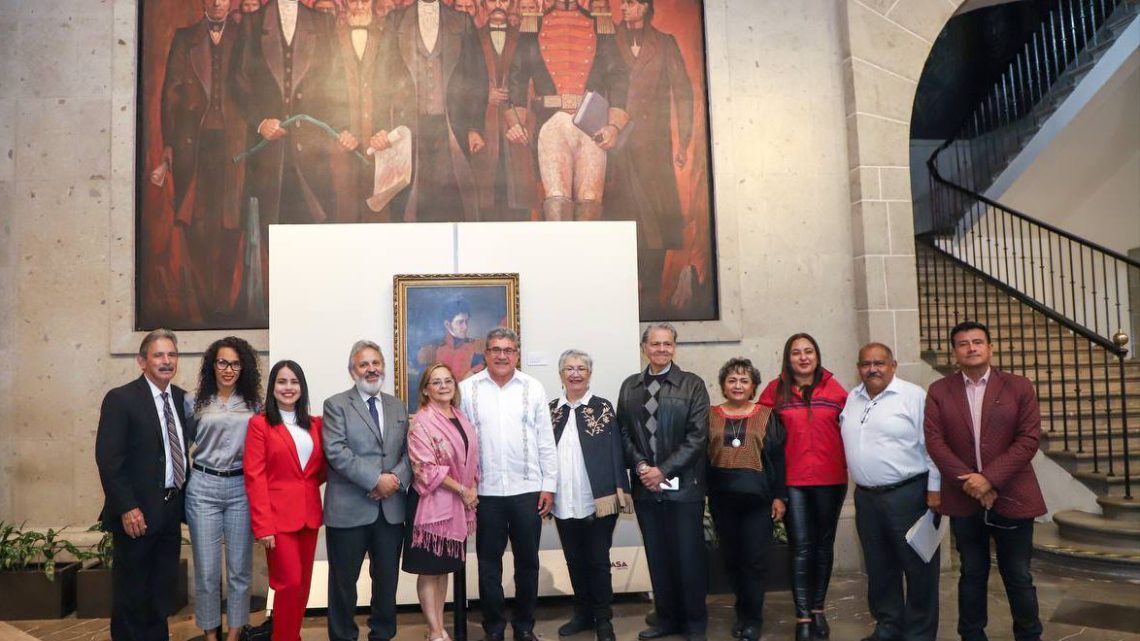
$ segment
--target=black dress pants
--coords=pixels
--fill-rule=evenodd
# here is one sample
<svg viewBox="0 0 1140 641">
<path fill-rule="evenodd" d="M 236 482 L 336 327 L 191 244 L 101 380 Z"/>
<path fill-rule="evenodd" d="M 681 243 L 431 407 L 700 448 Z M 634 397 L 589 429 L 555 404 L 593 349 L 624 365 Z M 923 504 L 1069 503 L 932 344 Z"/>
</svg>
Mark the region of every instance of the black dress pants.
<svg viewBox="0 0 1140 641">
<path fill-rule="evenodd" d="M 745 627 L 761 628 L 763 623 L 763 606 L 768 553 L 772 540 L 773 522 L 771 516 L 772 503 L 754 495 L 724 492 L 710 492 L 709 497 L 710 510 L 716 529 L 724 564 L 736 597 L 735 610 L 737 622 Z"/>
<path fill-rule="evenodd" d="M 661 501 L 650 499 L 634 501 L 635 510 L 642 535 L 654 596 L 657 627 L 667 630 L 697 634 L 705 634 L 707 627 L 706 599 L 708 584 L 708 574 L 703 529 L 704 502 Z"/>
<path fill-rule="evenodd" d="M 574 594 L 575 615 L 582 620 L 598 623 L 611 621 L 613 593 L 610 565 L 610 550 L 618 516 L 614 514 L 600 518 L 590 517 L 582 519 L 559 519 L 555 521 L 568 569 Z"/>
<path fill-rule="evenodd" d="M 132 539 L 120 530 L 113 533 L 112 603 L 111 634 L 113 641 L 166 641 L 170 637 L 166 618 L 173 613 L 181 545 L 181 527 L 184 498 L 182 492 L 178 492 L 169 500 L 162 503 L 161 527 L 147 530 L 146 535 Z M 143 514 L 149 525 L 160 521 L 157 515 Z"/>
<path fill-rule="evenodd" d="M 1043 629 L 1039 614 L 1039 607 L 1030 569 L 1033 533 L 1033 519 L 1008 519 L 992 512 L 988 516 L 980 511 L 973 516 L 950 519 L 961 564 L 958 595 L 959 620 L 957 629 L 962 641 L 986 641 L 985 628 L 988 620 L 987 605 L 987 589 L 990 566 L 990 543 L 991 537 L 995 544 L 998 567 L 1007 594 L 1013 625 L 1014 638 L 1018 641 L 1040 641 Z"/>
<path fill-rule="evenodd" d="M 511 624 L 516 635 L 526 631 L 533 631 L 537 598 L 539 565 L 538 554 L 542 523 L 537 508 L 539 492 L 532 492 L 511 496 L 479 496 L 476 543 L 478 563 L 480 603 L 483 619 L 483 628 L 488 635 L 503 635 L 505 628 L 505 599 L 502 581 L 503 566 L 502 559 L 509 540 L 514 564 L 515 605 Z"/>
<path fill-rule="evenodd" d="M 367 553 L 370 563 L 371 593 L 368 641 L 390 640 L 396 636 L 396 605 L 395 601 L 404 531 L 404 524 L 389 524 L 380 510 L 376 520 L 372 524 L 346 528 L 326 527 L 326 545 L 329 568 L 328 607 L 328 633 L 330 641 L 357 641 L 359 629 L 354 619 L 357 603 L 357 583 L 364 558 Z"/>
<path fill-rule="evenodd" d="M 856 523 L 868 576 L 868 607 L 877 624 L 874 638 L 880 641 L 935 641 L 938 625 L 939 550 L 929 563 L 924 562 L 905 540 L 905 534 L 927 510 L 925 477 L 892 490 L 876 493 L 857 488 L 855 492 Z M 903 583 L 905 577 L 905 598 Z"/>
<path fill-rule="evenodd" d="M 847 484 L 818 486 L 788 486 L 787 526 L 792 555 L 792 590 L 797 618 L 804 619 L 810 618 L 812 610 L 823 610 L 833 565 L 835 539 L 838 520 L 847 491 Z"/>
</svg>

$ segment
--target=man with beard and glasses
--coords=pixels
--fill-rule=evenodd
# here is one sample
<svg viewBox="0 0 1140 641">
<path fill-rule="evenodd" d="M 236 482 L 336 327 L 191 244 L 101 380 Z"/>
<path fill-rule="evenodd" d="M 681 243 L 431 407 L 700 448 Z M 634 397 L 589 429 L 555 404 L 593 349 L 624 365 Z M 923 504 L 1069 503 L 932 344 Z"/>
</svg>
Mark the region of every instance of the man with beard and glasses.
<svg viewBox="0 0 1140 641">
<path fill-rule="evenodd" d="M 509 13 L 514 0 L 482 0 L 488 21 L 479 31 L 479 39 L 490 82 L 484 129 L 486 147 L 471 160 L 479 195 L 482 220 L 511 221 L 529 220 L 530 210 L 537 206 L 538 194 L 533 158 L 529 149 L 521 145 L 510 146 L 505 134 L 504 116 L 512 107 L 508 90 L 508 75 L 520 38 L 518 28 L 508 26 Z"/>
<path fill-rule="evenodd" d="M 346 80 L 348 116 L 348 128 L 360 145 L 358 149 L 363 153 L 369 148 L 379 151 L 390 147 L 387 132 L 378 127 L 378 90 L 385 81 L 381 74 L 387 61 L 384 22 L 375 16 L 375 0 L 347 0 L 345 12 L 335 27 L 337 65 L 342 69 Z M 388 209 L 375 214 L 364 204 L 373 191 L 373 166 L 360 163 L 355 156 L 347 154 L 332 155 L 333 183 L 338 195 L 336 206 L 336 222 L 388 222 Z"/>
<path fill-rule="evenodd" d="M 487 333 L 484 354 L 487 368 L 460 383 L 462 411 L 476 427 L 479 436 L 481 477 L 479 481 L 476 542 L 478 562 L 480 605 L 486 641 L 504 641 L 506 623 L 503 578 L 503 557 L 509 540 L 514 562 L 515 605 L 511 623 L 515 641 L 537 641 L 534 629 L 539 580 L 539 545 L 543 518 L 551 512 L 557 486 L 558 454 L 546 394 L 541 382 L 517 369 L 520 355 L 518 334 L 508 328 L 498 327 Z"/>
<path fill-rule="evenodd" d="M 185 391 L 171 383 L 178 365 L 177 338 L 173 332 L 160 328 L 145 335 L 135 361 L 143 373 L 135 380 L 108 392 L 102 403 L 96 437 L 95 456 L 105 500 L 100 518 L 104 529 L 112 533 L 113 543 L 111 637 L 118 641 L 168 641 L 167 617 L 175 612 L 176 581 L 181 544 L 181 524 L 184 518 L 184 489 L 190 468 L 187 456 L 188 447 L 194 440 L 193 426 L 183 415 Z"/>
<path fill-rule="evenodd" d="M 370 560 L 371 596 L 368 639 L 372 641 L 391 640 L 396 634 L 396 593 L 404 528 L 406 489 L 412 477 L 406 446 L 408 418 L 404 404 L 380 390 L 384 376 L 385 363 L 380 347 L 372 341 L 359 340 L 351 347 L 348 370 L 354 382 L 353 387 L 326 400 L 323 407 L 324 427 L 322 444 L 329 468 L 325 494 L 324 517 L 329 568 L 328 609 L 328 634 L 330 641 L 357 641 L 359 631 L 354 619 L 357 602 L 356 586 L 365 554 Z"/>
<path fill-rule="evenodd" d="M 207 320 L 218 321 L 233 320 L 243 266 L 241 260 L 241 204 L 245 175 L 245 164 L 235 165 L 229 160 L 247 147 L 247 126 L 230 87 L 232 60 L 239 36 L 238 13 L 228 17 L 230 0 L 200 0 L 204 16 L 196 23 L 175 32 L 167 63 L 161 97 L 161 122 L 164 145 L 163 162 L 174 182 L 175 221 L 183 230 L 197 305 Z"/>
<path fill-rule="evenodd" d="M 926 450 L 923 425 L 926 392 L 920 387 L 895 376 L 897 365 L 890 347 L 874 341 L 860 348 L 857 366 L 862 383 L 850 391 L 839 421 L 849 473 L 856 486 L 854 495 L 856 523 L 868 577 L 867 596 L 869 610 L 876 623 L 874 632 L 862 641 L 934 641 L 938 631 L 939 551 L 926 563 L 906 541 L 906 533 L 928 508 L 935 509 L 940 505 L 941 474 Z M 797 626 L 797 640 L 810 638 L 810 626 Z"/>
<path fill-rule="evenodd" d="M 511 107 L 505 114 L 508 140 L 515 145 L 537 145 L 538 166 L 545 195 L 543 214 L 546 220 L 597 220 L 601 217 L 608 151 L 616 147 L 620 130 L 630 122 L 625 106 L 630 74 L 618 51 L 612 36 L 599 36 L 595 19 L 574 0 L 549 0 L 537 33 L 524 33 L 510 66 L 508 88 Z M 598 93 L 608 101 L 607 123 L 591 136 L 574 125 L 574 119 L 588 91 Z M 536 126 L 528 125 L 528 104 L 532 105 Z M 532 103 L 527 103 L 532 82 L 535 95 Z M 524 22 L 523 32 L 531 27 Z"/>
</svg>

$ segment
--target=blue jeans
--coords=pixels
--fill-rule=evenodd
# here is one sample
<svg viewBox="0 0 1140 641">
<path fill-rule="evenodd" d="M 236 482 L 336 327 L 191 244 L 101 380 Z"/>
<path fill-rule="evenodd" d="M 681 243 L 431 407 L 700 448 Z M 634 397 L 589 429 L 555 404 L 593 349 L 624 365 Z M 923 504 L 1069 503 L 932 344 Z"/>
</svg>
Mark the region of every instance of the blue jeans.
<svg viewBox="0 0 1140 641">
<path fill-rule="evenodd" d="M 1040 641 L 1043 629 L 1039 614 L 1037 597 L 1030 570 L 1034 519 L 1008 519 L 991 512 L 987 518 L 983 511 L 972 516 L 951 518 L 951 529 L 955 538 L 961 566 L 958 588 L 958 606 L 959 612 L 958 633 L 963 641 L 986 641 L 985 628 L 987 624 L 987 587 L 990 568 L 990 538 L 995 542 L 998 567 L 1005 587 L 1012 617 L 1014 637 L 1017 641 Z"/>
<path fill-rule="evenodd" d="M 194 560 L 195 582 L 195 609 L 196 625 L 202 630 L 211 630 L 221 625 L 221 574 L 223 541 L 226 551 L 227 619 L 229 628 L 239 628 L 249 622 L 249 590 L 252 571 L 252 534 L 248 501 L 242 476 L 223 478 L 196 471 L 190 475 L 186 491 L 186 514 L 189 527 Z"/>
</svg>

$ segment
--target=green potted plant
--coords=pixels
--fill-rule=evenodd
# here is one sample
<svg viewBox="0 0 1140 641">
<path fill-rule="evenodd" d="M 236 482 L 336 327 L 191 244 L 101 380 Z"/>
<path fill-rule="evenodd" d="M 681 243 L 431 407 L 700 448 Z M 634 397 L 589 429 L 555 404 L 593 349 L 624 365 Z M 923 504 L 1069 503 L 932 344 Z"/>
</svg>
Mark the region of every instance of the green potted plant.
<svg viewBox="0 0 1140 641">
<path fill-rule="evenodd" d="M 97 523 L 88 528 L 88 532 L 95 532 L 101 535 L 98 541 L 84 551 L 81 558 L 86 563 L 79 571 L 77 577 L 77 603 L 76 614 L 77 618 L 108 618 L 111 613 L 112 576 L 113 554 L 113 536 L 111 532 L 104 530 L 101 523 Z"/>
<path fill-rule="evenodd" d="M 0 593 L 6 596 L 0 600 L 0 620 L 61 618 L 75 609 L 76 577 L 80 564 L 76 562 L 62 562 L 56 558 L 66 552 L 77 558 L 84 554 L 69 541 L 61 537 L 62 530 L 49 529 L 44 532 L 25 530 L 23 524 L 17 525 L 0 521 Z"/>
<path fill-rule="evenodd" d="M 80 557 L 86 564 L 78 573 L 76 617 L 81 618 L 110 618 L 112 608 L 112 578 L 114 551 L 113 534 L 103 528 L 102 523 L 95 523 L 87 531 L 101 534 L 99 539 L 80 553 Z M 181 610 L 188 602 L 188 579 L 189 567 L 186 559 L 180 559 L 178 571 L 174 607 Z M 189 541 L 183 536 L 182 541 L 183 545 L 188 545 Z"/>
</svg>

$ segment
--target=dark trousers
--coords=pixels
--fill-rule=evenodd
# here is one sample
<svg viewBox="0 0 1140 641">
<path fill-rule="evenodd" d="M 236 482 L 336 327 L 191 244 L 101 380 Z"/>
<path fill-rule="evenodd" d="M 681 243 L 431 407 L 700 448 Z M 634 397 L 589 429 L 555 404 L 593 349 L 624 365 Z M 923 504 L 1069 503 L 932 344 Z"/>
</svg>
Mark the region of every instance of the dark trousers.
<svg viewBox="0 0 1140 641">
<path fill-rule="evenodd" d="M 556 519 L 556 524 L 574 592 L 575 616 L 583 620 L 599 623 L 612 621 L 613 592 L 610 565 L 610 551 L 617 518 L 616 514 L 600 518 L 590 517 L 582 519 Z"/>
<path fill-rule="evenodd" d="M 984 511 L 971 516 L 951 519 L 951 529 L 954 535 L 961 565 L 958 594 L 959 621 L 957 629 L 962 641 L 985 641 L 987 620 L 987 587 L 990 568 L 990 539 L 994 540 L 999 571 L 1007 593 L 1013 624 L 1014 638 L 1018 641 L 1039 641 L 1043 632 L 1036 593 L 1030 569 L 1034 523 L 1032 519 L 1008 519 L 991 512 L 988 517 L 989 526 Z"/>
<path fill-rule="evenodd" d="M 938 625 L 939 550 L 929 563 L 925 563 L 905 541 L 905 533 L 926 511 L 926 484 L 923 478 L 883 493 L 873 493 L 857 488 L 855 492 L 856 522 L 868 576 L 868 602 L 871 613 L 877 623 L 874 638 L 884 641 L 934 641 Z M 904 577 L 906 582 L 905 599 L 903 585 Z"/>
<path fill-rule="evenodd" d="M 737 622 L 747 627 L 761 628 L 763 621 L 763 606 L 768 553 L 772 540 L 773 522 L 771 516 L 772 503 L 754 495 L 723 492 L 709 492 L 709 507 L 714 522 L 725 567 L 736 597 L 735 610 Z"/>
<path fill-rule="evenodd" d="M 658 627 L 669 630 L 684 630 L 691 634 L 705 633 L 707 626 L 706 602 L 708 575 L 703 529 L 704 502 L 687 502 L 659 501 L 650 499 L 635 501 L 635 510 L 642 535 L 654 596 Z"/>
<path fill-rule="evenodd" d="M 358 627 L 354 620 L 357 603 L 357 583 L 364 558 L 367 553 L 370 562 L 371 594 L 368 640 L 373 641 L 392 639 L 396 633 L 396 609 L 395 596 L 399 573 L 399 563 L 404 533 L 404 524 L 389 524 L 381 511 L 374 523 L 368 525 L 346 528 L 326 527 L 326 544 L 329 567 L 328 608 L 328 633 L 330 641 L 357 641 Z"/>
<path fill-rule="evenodd" d="M 166 618 L 173 613 L 181 544 L 181 524 L 183 513 L 183 496 L 181 492 L 162 504 L 161 527 L 147 530 L 146 535 L 133 539 L 120 531 L 113 532 L 112 604 L 111 633 L 112 641 L 165 641 L 170 637 Z M 159 515 L 143 514 L 149 525 L 160 522 Z"/>
<path fill-rule="evenodd" d="M 532 492 L 513 496 L 480 496 L 477 514 L 477 530 L 476 543 L 478 563 L 480 604 L 483 618 L 483 628 L 490 635 L 502 635 L 505 629 L 505 599 L 502 581 L 502 558 L 509 540 L 512 551 L 514 566 L 515 599 L 512 626 L 516 634 L 526 631 L 533 631 L 537 598 L 539 565 L 538 554 L 542 523 L 537 510 L 539 493 Z"/>
<path fill-rule="evenodd" d="M 847 491 L 846 484 L 819 486 L 788 486 L 787 526 L 792 555 L 792 590 L 797 618 L 805 619 L 810 617 L 812 610 L 820 611 L 824 609 L 833 564 L 835 539 L 838 520 Z"/>
</svg>

